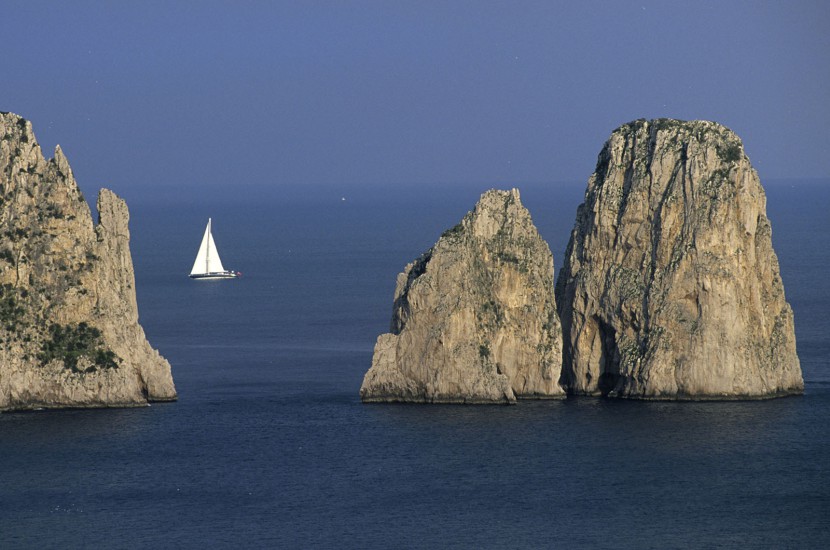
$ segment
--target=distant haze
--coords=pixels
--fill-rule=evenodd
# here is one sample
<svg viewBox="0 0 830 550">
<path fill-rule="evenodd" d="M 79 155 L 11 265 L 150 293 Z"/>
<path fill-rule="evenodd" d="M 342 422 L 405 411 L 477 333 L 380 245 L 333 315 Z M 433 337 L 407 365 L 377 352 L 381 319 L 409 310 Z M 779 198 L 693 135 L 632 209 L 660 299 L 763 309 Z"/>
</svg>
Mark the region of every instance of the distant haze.
<svg viewBox="0 0 830 550">
<path fill-rule="evenodd" d="M 761 178 L 830 177 L 830 4 L 822 2 L 570 2 L 474 1 L 50 2 L 11 0 L 3 5 L 3 54 L 0 63 L 0 108 L 29 118 L 47 157 L 60 142 L 81 184 L 88 192 L 103 185 L 129 195 L 143 188 L 187 188 L 262 184 L 299 195 L 321 184 L 342 187 L 458 184 L 511 185 L 527 182 L 584 182 L 591 173 L 600 147 L 614 128 L 632 119 L 661 117 L 716 120 L 738 132 Z"/>
</svg>

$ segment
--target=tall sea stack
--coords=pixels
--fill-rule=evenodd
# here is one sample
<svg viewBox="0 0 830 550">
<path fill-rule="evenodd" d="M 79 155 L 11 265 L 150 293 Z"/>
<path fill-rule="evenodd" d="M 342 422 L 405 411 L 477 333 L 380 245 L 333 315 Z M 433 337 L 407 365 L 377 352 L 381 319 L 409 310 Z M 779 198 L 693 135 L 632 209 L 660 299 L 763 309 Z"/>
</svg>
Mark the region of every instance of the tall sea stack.
<svg viewBox="0 0 830 550">
<path fill-rule="evenodd" d="M 803 392 L 803 382 L 796 350 L 792 310 L 785 299 L 777 258 L 772 248 L 770 223 L 766 216 L 764 191 L 738 137 L 728 129 L 711 121 L 637 120 L 615 130 L 601 152 L 576 220 L 556 289 L 563 330 L 563 383 L 570 393 L 650 399 L 735 399 L 772 397 Z"/>
<path fill-rule="evenodd" d="M 58 146 L 53 159 L 45 160 L 28 121 L 12 113 L 0 113 L 0 410 L 71 407 L 132 406 L 177 398 L 169 363 L 150 346 L 138 321 L 133 265 L 129 249 L 128 212 L 125 202 L 106 189 L 100 191 L 97 203 L 99 222 L 94 225 L 91 212 L 77 185 L 68 162 Z"/>
<path fill-rule="evenodd" d="M 561 335 L 553 294 L 553 259 L 549 248 L 539 235 L 528 212 L 521 204 L 518 190 L 488 191 L 458 225 L 443 234 L 433 248 L 411 263 L 398 275 L 390 333 L 380 335 L 376 344 L 371 368 L 366 374 L 359 394 L 364 402 L 403 401 L 429 403 L 513 403 L 518 398 L 555 398 L 565 396 L 558 383 L 561 363 Z"/>
</svg>

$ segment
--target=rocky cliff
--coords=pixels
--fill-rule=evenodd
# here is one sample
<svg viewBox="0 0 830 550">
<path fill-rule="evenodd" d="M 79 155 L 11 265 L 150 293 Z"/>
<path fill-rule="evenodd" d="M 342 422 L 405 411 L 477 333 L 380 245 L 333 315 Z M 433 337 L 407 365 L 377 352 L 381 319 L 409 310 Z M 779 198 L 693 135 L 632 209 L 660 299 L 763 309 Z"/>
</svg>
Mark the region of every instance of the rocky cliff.
<svg viewBox="0 0 830 550">
<path fill-rule="evenodd" d="M 772 248 L 770 223 L 765 213 L 765 194 L 736 134 L 713 122 L 658 120 L 629 123 L 614 131 L 599 156 L 596 170 L 589 180 L 584 202 L 580 207 L 556 289 L 563 330 L 563 383 L 571 393 L 654 399 L 717 399 L 770 397 L 803 392 L 803 383 L 796 349 L 792 311 L 785 299 L 777 258 Z"/>
<path fill-rule="evenodd" d="M 553 260 L 549 248 L 539 235 L 516 190 L 508 192 L 492 190 L 484 194 L 473 210 L 457 225 L 443 234 L 434 247 L 410 264 L 398 275 L 390 333 L 381 335 L 376 344 L 371 368 L 366 374 L 359 393 L 364 402 L 402 401 L 438 403 L 510 403 L 519 398 L 551 398 L 565 395 L 558 383 L 561 365 L 561 333 L 553 295 Z"/>
<path fill-rule="evenodd" d="M 68 162 L 58 146 L 53 159 L 45 160 L 28 121 L 14 114 L 0 112 L 0 410 L 64 407 L 132 406 L 177 398 L 169 365 L 149 344 L 139 324 L 132 263 L 129 249 L 128 212 L 125 202 L 108 190 L 100 190 L 97 203 L 99 219 L 95 226 L 88 206 L 77 185 Z"/>
</svg>

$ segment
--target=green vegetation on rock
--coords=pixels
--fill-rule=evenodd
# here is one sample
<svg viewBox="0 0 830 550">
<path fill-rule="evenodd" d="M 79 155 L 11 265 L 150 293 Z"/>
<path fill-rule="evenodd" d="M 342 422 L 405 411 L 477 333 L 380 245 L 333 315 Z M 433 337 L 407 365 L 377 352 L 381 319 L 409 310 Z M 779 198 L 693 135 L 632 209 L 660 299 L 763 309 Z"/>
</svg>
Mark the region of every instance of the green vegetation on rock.
<svg viewBox="0 0 830 550">
<path fill-rule="evenodd" d="M 14 332 L 17 328 L 19 322 L 25 312 L 19 303 L 17 290 L 10 284 L 3 284 L 0 288 L 0 322 L 5 329 L 10 332 Z"/>
<path fill-rule="evenodd" d="M 43 367 L 54 360 L 60 360 L 66 368 L 76 373 L 85 372 L 93 372 L 99 369 L 107 369 L 118 368 L 119 357 L 104 345 L 100 330 L 83 322 L 76 325 L 66 325 L 52 324 L 49 329 L 50 339 L 43 342 L 38 358 Z M 85 369 L 78 368 L 78 364 L 80 357 L 85 357 L 90 361 L 91 365 Z"/>
</svg>

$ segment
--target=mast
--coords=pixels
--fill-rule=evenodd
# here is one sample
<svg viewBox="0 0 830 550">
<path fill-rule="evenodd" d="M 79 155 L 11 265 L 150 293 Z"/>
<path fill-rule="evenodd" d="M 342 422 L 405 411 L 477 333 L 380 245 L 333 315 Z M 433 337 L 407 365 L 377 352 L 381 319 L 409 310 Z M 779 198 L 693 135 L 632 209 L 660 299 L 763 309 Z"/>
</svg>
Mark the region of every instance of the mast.
<svg viewBox="0 0 830 550">
<path fill-rule="evenodd" d="M 206 253 L 205 258 L 205 272 L 207 273 L 209 272 L 210 258 L 210 240 L 212 239 L 211 222 L 211 218 L 209 217 L 207 229 Z"/>
</svg>

